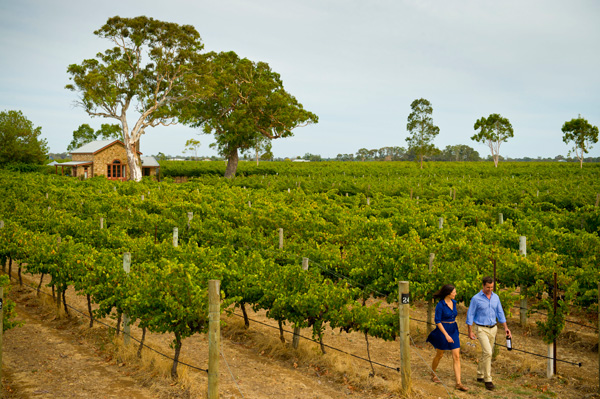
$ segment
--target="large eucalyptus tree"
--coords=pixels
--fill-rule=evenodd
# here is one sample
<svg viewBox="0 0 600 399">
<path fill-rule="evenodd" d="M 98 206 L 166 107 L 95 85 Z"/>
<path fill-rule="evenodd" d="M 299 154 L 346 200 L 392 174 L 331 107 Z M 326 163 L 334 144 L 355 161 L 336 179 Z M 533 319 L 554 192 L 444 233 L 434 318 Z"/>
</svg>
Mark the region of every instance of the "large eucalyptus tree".
<svg viewBox="0 0 600 399">
<path fill-rule="evenodd" d="M 580 162 L 580 168 L 582 168 L 584 155 L 589 152 L 593 144 L 598 142 L 599 130 L 597 126 L 592 126 L 584 117 L 583 119 L 580 114 L 579 117 L 570 121 L 564 123 L 562 128 L 563 136 L 563 142 L 568 143 L 573 142 L 573 148 L 570 152 L 574 152 L 577 156 Z"/>
<path fill-rule="evenodd" d="M 174 104 L 206 95 L 207 87 L 205 69 L 208 63 L 206 55 L 201 53 L 203 45 L 199 34 L 193 26 L 160 21 L 144 16 L 125 18 L 115 16 L 93 34 L 108 40 L 115 46 L 97 54 L 96 59 L 84 59 L 81 64 L 70 64 L 67 70 L 72 83 L 65 87 L 79 94 L 78 103 L 89 115 L 117 119 L 122 127 L 122 138 L 126 148 L 130 179 L 138 181 L 142 178 L 140 161 L 136 155 L 140 139 L 146 128 L 177 123 Z"/>
<path fill-rule="evenodd" d="M 420 168 L 423 169 L 423 158 L 428 155 L 432 155 L 436 153 L 436 149 L 433 144 L 433 140 L 439 133 L 439 127 L 433 124 L 432 114 L 433 110 L 431 103 L 427 100 L 422 98 L 412 101 L 411 106 L 412 112 L 408 115 L 407 131 L 411 134 L 406 139 L 409 150 L 413 150 L 419 157 L 420 161 Z"/>
<path fill-rule="evenodd" d="M 498 114 L 490 114 L 488 118 L 482 117 L 474 123 L 474 130 L 480 129 L 478 130 L 480 131 L 471 137 L 472 140 L 486 144 L 490 148 L 495 167 L 498 167 L 499 153 L 499 149 L 502 142 L 506 142 L 509 138 L 514 137 L 514 130 L 509 120 Z"/>
<path fill-rule="evenodd" d="M 235 52 L 221 52 L 212 57 L 212 75 L 214 87 L 210 94 L 183 111 L 187 123 L 192 126 L 201 127 L 204 134 L 214 134 L 215 143 L 211 144 L 228 160 L 224 177 L 231 178 L 235 176 L 239 159 L 239 151 L 247 151 L 255 148 L 262 138 L 270 140 L 292 136 L 295 128 L 318 122 L 318 117 L 305 109 L 296 99 L 284 89 L 280 75 L 272 71 L 268 64 L 263 62 L 255 62 L 239 57 Z"/>
</svg>

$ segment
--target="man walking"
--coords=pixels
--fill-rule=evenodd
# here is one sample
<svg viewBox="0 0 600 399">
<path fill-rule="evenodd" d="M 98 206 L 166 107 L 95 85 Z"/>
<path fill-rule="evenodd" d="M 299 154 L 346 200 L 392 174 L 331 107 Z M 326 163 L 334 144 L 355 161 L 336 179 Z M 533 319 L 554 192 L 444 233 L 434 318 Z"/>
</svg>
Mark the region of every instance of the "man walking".
<svg viewBox="0 0 600 399">
<path fill-rule="evenodd" d="M 494 286 L 494 280 L 491 276 L 482 278 L 483 289 L 472 298 L 468 309 L 466 322 L 468 329 L 468 334 L 470 339 L 474 340 L 476 335 L 482 348 L 482 354 L 477 369 L 477 381 L 485 383 L 486 390 L 494 390 L 495 387 L 492 381 L 491 370 L 491 366 L 492 354 L 497 331 L 497 321 L 503 326 L 507 337 L 512 338 L 511 333 L 507 326 L 505 315 L 498 295 L 493 292 Z M 475 326 L 475 335 L 473 332 L 473 323 Z"/>
</svg>

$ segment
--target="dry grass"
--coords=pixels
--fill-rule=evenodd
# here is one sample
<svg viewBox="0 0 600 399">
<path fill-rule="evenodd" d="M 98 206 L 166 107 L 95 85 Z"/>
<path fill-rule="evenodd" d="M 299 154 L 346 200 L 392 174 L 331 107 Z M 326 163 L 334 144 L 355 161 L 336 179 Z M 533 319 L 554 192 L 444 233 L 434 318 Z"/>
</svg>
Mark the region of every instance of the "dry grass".
<svg viewBox="0 0 600 399">
<path fill-rule="evenodd" d="M 364 364 L 358 364 L 352 356 L 327 348 L 324 355 L 321 350 L 320 346 L 316 343 L 301 339 L 297 349 L 293 349 L 290 334 L 286 334 L 286 344 L 280 341 L 278 333 L 273 334 L 274 329 L 266 333 L 260 326 L 252 325 L 250 329 L 245 328 L 243 321 L 238 318 L 225 318 L 227 324 L 222 329 L 222 335 L 229 340 L 236 342 L 242 342 L 257 352 L 284 363 L 293 368 L 312 368 L 317 376 L 325 376 L 338 383 L 343 384 L 354 389 L 372 391 L 383 393 L 399 394 L 401 390 L 398 378 L 390 378 L 389 373 L 382 373 L 377 369 L 375 376 L 372 376 L 370 367 L 364 367 Z M 300 335 L 306 336 L 306 332 Z"/>
</svg>

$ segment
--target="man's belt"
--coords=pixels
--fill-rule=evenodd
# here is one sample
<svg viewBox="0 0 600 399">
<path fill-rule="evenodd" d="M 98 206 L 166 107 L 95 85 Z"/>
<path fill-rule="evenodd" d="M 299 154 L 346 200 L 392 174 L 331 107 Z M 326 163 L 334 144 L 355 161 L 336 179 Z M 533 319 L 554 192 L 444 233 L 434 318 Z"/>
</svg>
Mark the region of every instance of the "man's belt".
<svg viewBox="0 0 600 399">
<path fill-rule="evenodd" d="M 476 325 L 481 327 L 492 328 L 497 326 L 495 325 L 482 325 L 477 323 L 473 323 L 476 324 Z"/>
</svg>

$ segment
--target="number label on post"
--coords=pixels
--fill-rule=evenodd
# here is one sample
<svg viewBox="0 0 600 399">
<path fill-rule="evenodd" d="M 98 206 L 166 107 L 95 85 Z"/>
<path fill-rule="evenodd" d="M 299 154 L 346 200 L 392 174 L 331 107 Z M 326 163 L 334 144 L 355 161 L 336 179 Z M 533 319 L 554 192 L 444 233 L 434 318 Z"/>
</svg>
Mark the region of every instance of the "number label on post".
<svg viewBox="0 0 600 399">
<path fill-rule="evenodd" d="M 410 293 L 402 293 L 401 296 L 401 303 L 404 304 L 410 304 Z"/>
</svg>

